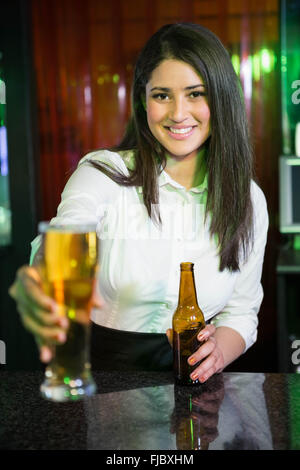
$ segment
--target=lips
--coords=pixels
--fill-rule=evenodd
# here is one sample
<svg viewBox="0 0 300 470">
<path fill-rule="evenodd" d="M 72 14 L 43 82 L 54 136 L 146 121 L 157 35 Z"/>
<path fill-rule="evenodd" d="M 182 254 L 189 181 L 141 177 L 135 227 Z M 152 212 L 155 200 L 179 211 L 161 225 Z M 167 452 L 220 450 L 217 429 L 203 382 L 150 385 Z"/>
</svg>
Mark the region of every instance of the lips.
<svg viewBox="0 0 300 470">
<path fill-rule="evenodd" d="M 182 140 L 188 137 L 193 133 L 196 126 L 176 127 L 168 126 L 167 128 L 167 126 L 165 127 L 168 132 L 168 135 L 177 140 Z"/>
<path fill-rule="evenodd" d="M 179 128 L 169 127 L 169 129 L 172 133 L 179 134 L 185 134 L 191 132 L 192 128 L 193 127 Z"/>
</svg>

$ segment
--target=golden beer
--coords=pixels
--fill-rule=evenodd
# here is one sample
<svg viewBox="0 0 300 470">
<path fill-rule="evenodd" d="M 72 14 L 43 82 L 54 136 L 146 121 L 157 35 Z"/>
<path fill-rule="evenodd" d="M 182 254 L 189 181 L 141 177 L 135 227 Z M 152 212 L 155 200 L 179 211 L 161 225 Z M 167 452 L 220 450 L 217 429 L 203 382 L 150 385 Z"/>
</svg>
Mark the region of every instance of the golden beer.
<svg viewBox="0 0 300 470">
<path fill-rule="evenodd" d="M 68 317 L 70 325 L 67 332 L 67 339 L 65 344 L 53 346 L 54 357 L 46 370 L 46 379 L 40 388 L 44 397 L 57 401 L 65 401 L 71 399 L 77 399 L 95 392 L 95 384 L 90 373 L 89 352 L 90 312 L 92 304 L 92 299 L 98 266 L 98 239 L 95 231 L 91 231 L 91 227 L 77 226 L 63 226 L 59 227 L 41 224 L 42 236 L 42 260 L 39 267 L 44 292 L 57 302 L 59 315 Z"/>
<path fill-rule="evenodd" d="M 190 378 L 190 375 L 197 364 L 192 366 L 189 365 L 188 358 L 200 347 L 202 343 L 198 341 L 197 336 L 201 329 L 205 328 L 205 321 L 203 313 L 198 304 L 194 278 L 193 263 L 180 263 L 181 272 L 178 304 L 173 316 L 172 322 L 173 334 L 173 364 L 174 368 L 175 382 L 180 385 L 193 385 L 198 383 L 198 380 L 194 381 Z"/>
</svg>

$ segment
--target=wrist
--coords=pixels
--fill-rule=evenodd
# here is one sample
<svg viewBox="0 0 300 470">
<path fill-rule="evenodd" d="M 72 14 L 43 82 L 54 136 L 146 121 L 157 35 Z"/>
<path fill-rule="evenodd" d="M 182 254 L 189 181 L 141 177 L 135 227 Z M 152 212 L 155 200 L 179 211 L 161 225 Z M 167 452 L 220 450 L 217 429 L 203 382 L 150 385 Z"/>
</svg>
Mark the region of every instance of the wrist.
<svg viewBox="0 0 300 470">
<path fill-rule="evenodd" d="M 214 334 L 214 338 L 216 342 L 217 347 L 220 353 L 223 364 L 218 371 L 219 373 L 226 367 L 240 356 L 244 352 L 245 348 L 245 342 L 241 335 L 235 330 L 229 327 L 221 326 L 216 328 L 216 330 Z"/>
</svg>

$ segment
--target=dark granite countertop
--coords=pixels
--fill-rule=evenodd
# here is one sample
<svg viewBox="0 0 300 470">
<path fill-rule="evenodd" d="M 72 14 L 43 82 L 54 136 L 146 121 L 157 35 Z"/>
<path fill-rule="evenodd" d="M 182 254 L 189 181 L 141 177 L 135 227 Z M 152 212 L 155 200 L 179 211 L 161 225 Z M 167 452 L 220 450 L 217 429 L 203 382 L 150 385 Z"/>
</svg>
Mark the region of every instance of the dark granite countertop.
<svg viewBox="0 0 300 470">
<path fill-rule="evenodd" d="M 159 450 L 222 449 L 283 449 L 300 449 L 300 374 L 226 373 L 215 375 L 206 384 L 191 388 L 174 386 L 173 377 L 171 373 L 133 372 L 93 372 L 98 389 L 98 394 L 84 400 L 70 403 L 52 403 L 40 398 L 39 386 L 43 378 L 42 372 L 0 372 L 0 449 L 58 450 L 67 449 L 146 450 Z"/>
</svg>

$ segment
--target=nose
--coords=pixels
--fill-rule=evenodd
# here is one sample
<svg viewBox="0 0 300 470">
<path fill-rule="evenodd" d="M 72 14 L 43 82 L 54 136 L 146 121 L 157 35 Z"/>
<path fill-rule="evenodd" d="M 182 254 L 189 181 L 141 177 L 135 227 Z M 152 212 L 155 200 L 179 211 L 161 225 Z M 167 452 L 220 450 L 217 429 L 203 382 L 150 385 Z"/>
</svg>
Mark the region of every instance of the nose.
<svg viewBox="0 0 300 470">
<path fill-rule="evenodd" d="M 183 122 L 187 117 L 188 112 L 188 108 L 187 104 L 183 98 L 184 97 L 178 97 L 172 101 L 169 111 L 169 116 L 171 120 L 177 123 Z"/>
</svg>

